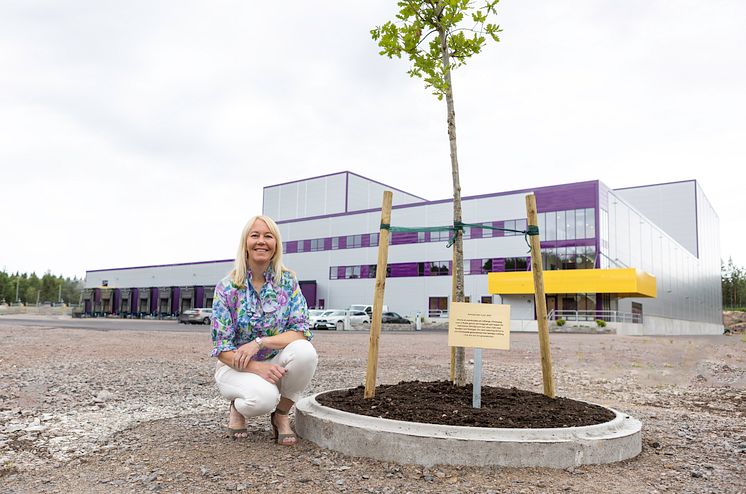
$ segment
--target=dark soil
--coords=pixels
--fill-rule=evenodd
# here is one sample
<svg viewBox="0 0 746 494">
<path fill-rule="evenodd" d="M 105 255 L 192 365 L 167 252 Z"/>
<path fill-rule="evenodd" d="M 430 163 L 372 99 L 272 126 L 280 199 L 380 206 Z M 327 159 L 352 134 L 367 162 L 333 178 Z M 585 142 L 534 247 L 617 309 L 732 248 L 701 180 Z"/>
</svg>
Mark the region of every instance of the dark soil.
<svg viewBox="0 0 746 494">
<path fill-rule="evenodd" d="M 374 397 L 370 399 L 363 399 L 364 387 L 328 392 L 318 396 L 316 401 L 325 406 L 356 414 L 403 421 L 460 426 L 502 428 L 555 428 L 593 425 L 607 422 L 615 418 L 612 412 L 599 406 L 566 398 L 549 398 L 545 395 L 518 389 L 483 386 L 481 392 L 481 409 L 472 408 L 472 386 L 457 387 L 446 381 L 426 382 L 412 381 L 378 386 Z"/>
</svg>

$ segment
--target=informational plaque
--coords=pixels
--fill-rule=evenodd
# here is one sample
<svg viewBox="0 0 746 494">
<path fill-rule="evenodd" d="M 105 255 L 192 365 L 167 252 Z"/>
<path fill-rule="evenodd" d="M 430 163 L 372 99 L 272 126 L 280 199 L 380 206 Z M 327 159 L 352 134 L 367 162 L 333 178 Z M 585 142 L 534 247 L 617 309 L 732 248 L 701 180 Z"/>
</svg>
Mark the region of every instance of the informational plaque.
<svg viewBox="0 0 746 494">
<path fill-rule="evenodd" d="M 449 325 L 448 346 L 475 348 L 500 349 L 509 350 L 510 322 L 510 306 L 501 304 L 480 304 L 453 302 L 449 311 Z"/>
</svg>

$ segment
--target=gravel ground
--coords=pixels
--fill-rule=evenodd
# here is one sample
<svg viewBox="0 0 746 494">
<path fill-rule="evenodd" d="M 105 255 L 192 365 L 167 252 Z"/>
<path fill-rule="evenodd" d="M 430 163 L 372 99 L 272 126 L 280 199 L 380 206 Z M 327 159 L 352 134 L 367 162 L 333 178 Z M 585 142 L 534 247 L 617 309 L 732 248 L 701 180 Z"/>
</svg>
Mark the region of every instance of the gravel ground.
<svg viewBox="0 0 746 494">
<path fill-rule="evenodd" d="M 302 440 L 294 449 L 273 445 L 266 416 L 249 421 L 250 438 L 233 442 L 224 431 L 228 406 L 218 395 L 212 381 L 214 362 L 209 356 L 209 333 L 119 331 L 115 332 L 55 328 L 52 319 L 34 327 L 0 327 L 0 492 L 194 493 L 232 491 L 262 492 L 465 493 L 613 492 L 636 493 L 746 493 L 746 339 L 741 336 L 691 337 L 624 337 L 612 335 L 551 334 L 555 382 L 558 395 L 602 404 L 627 412 L 643 421 L 643 451 L 638 457 L 625 462 L 563 470 L 439 466 L 431 469 L 344 456 Z M 449 357 L 445 331 L 383 333 L 381 341 L 378 377 L 380 383 L 447 378 Z M 369 334 L 358 332 L 318 332 L 314 340 L 321 362 L 308 392 L 356 386 L 364 381 Z M 484 351 L 484 384 L 542 391 L 537 335 L 513 334 L 510 351 Z"/>
</svg>

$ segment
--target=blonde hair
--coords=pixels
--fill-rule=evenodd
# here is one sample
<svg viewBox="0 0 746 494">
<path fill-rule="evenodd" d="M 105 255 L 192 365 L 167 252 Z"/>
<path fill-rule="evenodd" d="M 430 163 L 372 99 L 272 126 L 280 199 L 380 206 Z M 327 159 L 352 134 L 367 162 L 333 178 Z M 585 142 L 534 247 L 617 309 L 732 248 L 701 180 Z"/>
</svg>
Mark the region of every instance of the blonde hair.
<svg viewBox="0 0 746 494">
<path fill-rule="evenodd" d="M 270 232 L 274 237 L 276 241 L 275 251 L 270 261 L 270 265 L 273 271 L 273 284 L 279 285 L 284 271 L 291 271 L 282 264 L 282 242 L 280 232 L 278 226 L 270 217 L 262 215 L 258 215 L 249 219 L 242 231 L 233 269 L 230 274 L 230 278 L 235 285 L 241 288 L 245 287 L 246 283 L 248 267 L 248 261 L 247 238 L 254 224 L 258 220 L 262 220 L 267 226 Z"/>
</svg>

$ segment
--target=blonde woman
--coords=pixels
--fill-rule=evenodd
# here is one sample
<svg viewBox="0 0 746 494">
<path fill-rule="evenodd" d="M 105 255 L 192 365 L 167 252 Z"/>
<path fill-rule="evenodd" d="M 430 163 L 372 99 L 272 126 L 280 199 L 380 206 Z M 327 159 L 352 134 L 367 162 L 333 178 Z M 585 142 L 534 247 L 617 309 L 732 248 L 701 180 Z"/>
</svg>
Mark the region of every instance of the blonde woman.
<svg viewBox="0 0 746 494">
<path fill-rule="evenodd" d="M 246 418 L 269 414 L 276 444 L 291 446 L 298 440 L 290 425 L 288 414 L 313 376 L 317 365 L 317 354 L 311 342 L 312 334 L 309 329 L 307 305 L 294 274 L 282 265 L 282 244 L 278 227 L 272 219 L 266 216 L 255 216 L 249 220 L 243 229 L 233 271 L 215 287 L 212 329 L 213 350 L 212 355 L 218 358 L 215 378 L 220 394 L 230 401 L 229 429 L 234 438 L 246 437 Z"/>
</svg>

